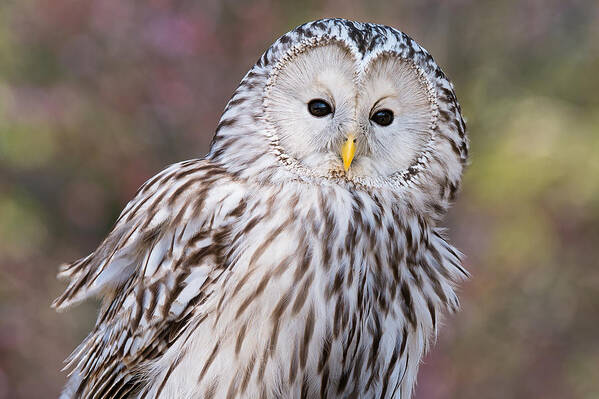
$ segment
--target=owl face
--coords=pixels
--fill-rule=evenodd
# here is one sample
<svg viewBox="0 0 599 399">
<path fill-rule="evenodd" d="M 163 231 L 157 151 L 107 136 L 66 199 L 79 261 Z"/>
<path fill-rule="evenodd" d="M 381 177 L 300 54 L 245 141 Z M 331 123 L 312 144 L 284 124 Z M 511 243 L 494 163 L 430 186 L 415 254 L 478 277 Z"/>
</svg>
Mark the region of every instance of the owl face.
<svg viewBox="0 0 599 399">
<path fill-rule="evenodd" d="M 350 189 L 388 190 L 410 202 L 411 206 L 436 217 L 444 212 L 459 187 L 463 168 L 467 160 L 468 142 L 464 120 L 452 85 L 428 52 L 405 34 L 391 27 L 334 18 L 306 23 L 283 35 L 270 46 L 244 78 L 224 111 L 208 157 L 239 177 L 280 185 L 292 180 L 315 184 L 337 184 Z"/>
<path fill-rule="evenodd" d="M 333 171 L 344 171 L 348 177 L 387 177 L 410 166 L 432 138 L 431 127 L 434 111 L 433 97 L 428 86 L 413 63 L 390 51 L 381 52 L 364 59 L 359 58 L 340 41 L 331 40 L 311 45 L 302 45 L 283 60 L 272 77 L 265 96 L 265 114 L 274 127 L 281 144 L 287 153 L 307 168 L 323 175 Z"/>
</svg>

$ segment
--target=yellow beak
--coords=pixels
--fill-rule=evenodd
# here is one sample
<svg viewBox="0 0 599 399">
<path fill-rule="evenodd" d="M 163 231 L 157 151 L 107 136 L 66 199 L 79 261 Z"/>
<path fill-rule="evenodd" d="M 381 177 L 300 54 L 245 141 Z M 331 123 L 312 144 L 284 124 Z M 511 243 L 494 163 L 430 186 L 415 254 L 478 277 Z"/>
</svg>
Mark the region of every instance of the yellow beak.
<svg viewBox="0 0 599 399">
<path fill-rule="evenodd" d="M 355 142 L 356 142 L 354 135 L 350 134 L 347 138 L 341 149 L 341 155 L 343 162 L 344 170 L 347 172 L 351 164 L 355 154 L 356 148 Z"/>
</svg>

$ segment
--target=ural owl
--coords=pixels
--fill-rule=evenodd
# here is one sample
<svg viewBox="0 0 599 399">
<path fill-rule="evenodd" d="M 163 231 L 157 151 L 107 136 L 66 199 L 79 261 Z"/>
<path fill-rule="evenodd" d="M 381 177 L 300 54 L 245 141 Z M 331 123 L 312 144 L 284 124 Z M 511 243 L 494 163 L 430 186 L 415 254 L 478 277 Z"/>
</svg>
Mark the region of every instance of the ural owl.
<svg viewBox="0 0 599 399">
<path fill-rule="evenodd" d="M 71 279 L 67 290 L 53 305 L 60 310 L 97 294 L 104 300 L 95 327 L 67 360 L 72 373 L 62 397 L 107 398 L 411 398 L 420 359 L 438 328 L 440 314 L 458 309 L 455 285 L 468 274 L 461 266 L 460 253 L 447 242 L 438 224 L 458 189 L 468 150 L 465 126 L 452 85 L 427 51 L 402 32 L 386 26 L 328 18 L 305 24 L 280 37 L 261 57 L 243 79 L 225 109 L 207 157 L 174 164 L 145 183 L 123 211 L 109 235 L 91 255 L 62 267 L 59 276 Z"/>
</svg>

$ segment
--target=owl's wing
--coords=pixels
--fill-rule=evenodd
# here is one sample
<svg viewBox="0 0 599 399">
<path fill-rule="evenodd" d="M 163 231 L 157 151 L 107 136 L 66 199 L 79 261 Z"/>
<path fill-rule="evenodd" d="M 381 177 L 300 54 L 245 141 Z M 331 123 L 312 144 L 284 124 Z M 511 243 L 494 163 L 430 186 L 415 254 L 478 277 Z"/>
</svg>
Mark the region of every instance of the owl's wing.
<svg viewBox="0 0 599 399">
<path fill-rule="evenodd" d="M 245 207 L 243 192 L 225 171 L 205 160 L 192 160 L 173 165 L 144 184 L 119 217 L 113 230 L 95 251 L 87 257 L 61 267 L 59 277 L 71 279 L 67 289 L 52 305 L 60 310 L 89 297 L 98 295 L 103 297 L 103 305 L 93 330 L 66 361 L 74 374 L 67 389 L 76 397 L 123 397 L 136 388 L 135 373 L 131 371 L 158 356 L 184 331 L 194 309 L 200 306 L 211 294 L 211 283 L 227 270 L 226 255 L 232 227 Z"/>
</svg>

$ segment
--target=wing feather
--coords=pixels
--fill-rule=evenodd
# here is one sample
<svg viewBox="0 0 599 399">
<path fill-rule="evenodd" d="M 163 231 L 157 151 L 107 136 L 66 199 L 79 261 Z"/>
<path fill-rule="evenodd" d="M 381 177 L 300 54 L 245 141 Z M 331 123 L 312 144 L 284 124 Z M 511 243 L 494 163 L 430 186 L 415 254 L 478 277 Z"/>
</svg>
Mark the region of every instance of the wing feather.
<svg viewBox="0 0 599 399">
<path fill-rule="evenodd" d="M 158 356 L 185 329 L 193 311 L 209 293 L 205 288 L 215 270 L 223 268 L 226 257 L 224 253 L 229 246 L 231 226 L 238 215 L 244 201 L 240 187 L 225 171 L 205 160 L 194 160 L 173 165 L 160 173 L 143 185 L 118 218 L 113 230 L 93 253 L 79 260 L 61 267 L 59 277 L 71 280 L 66 290 L 52 305 L 59 310 L 96 295 L 103 296 L 103 305 L 93 330 L 65 362 L 80 384 L 76 389 L 69 383 L 69 390 L 77 396 L 92 397 L 120 397 L 134 390 L 140 366 Z"/>
</svg>

